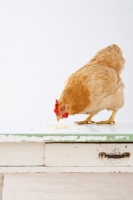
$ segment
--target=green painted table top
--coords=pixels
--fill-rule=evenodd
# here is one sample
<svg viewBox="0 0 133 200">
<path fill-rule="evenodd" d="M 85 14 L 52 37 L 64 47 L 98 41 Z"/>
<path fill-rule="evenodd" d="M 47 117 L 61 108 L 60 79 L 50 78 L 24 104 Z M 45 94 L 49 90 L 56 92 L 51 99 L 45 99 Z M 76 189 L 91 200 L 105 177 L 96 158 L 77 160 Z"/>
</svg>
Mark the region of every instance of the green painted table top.
<svg viewBox="0 0 133 200">
<path fill-rule="evenodd" d="M 72 122 L 68 123 L 61 122 L 59 123 L 55 121 L 46 122 L 44 121 L 0 121 L 0 142 L 133 142 L 133 123 L 131 122 L 122 123 L 118 123 L 115 125 L 78 125 Z"/>
</svg>

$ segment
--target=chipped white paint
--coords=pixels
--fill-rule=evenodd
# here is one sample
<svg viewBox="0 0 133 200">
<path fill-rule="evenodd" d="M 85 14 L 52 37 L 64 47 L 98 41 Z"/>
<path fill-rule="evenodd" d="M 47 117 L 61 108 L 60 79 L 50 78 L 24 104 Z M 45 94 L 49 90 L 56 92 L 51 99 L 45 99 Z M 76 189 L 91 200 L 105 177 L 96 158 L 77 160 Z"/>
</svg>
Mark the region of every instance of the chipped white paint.
<svg viewBox="0 0 133 200">
<path fill-rule="evenodd" d="M 129 136 L 115 136 L 116 140 L 119 139 L 124 139 L 129 140 Z"/>
<path fill-rule="evenodd" d="M 133 147 L 132 143 L 103 143 L 99 144 L 85 143 L 28 143 L 4 143 L 0 144 L 1 160 L 0 173 L 23 173 L 56 172 L 111 172 L 112 170 L 116 172 L 120 171 L 123 172 L 125 168 L 126 171 L 124 172 L 133 171 Z M 104 158 L 100 158 L 98 154 L 104 152 L 107 154 L 121 154 L 125 152 L 130 152 L 130 158 L 112 159 Z"/>
<path fill-rule="evenodd" d="M 104 141 L 102 142 L 107 141 L 107 136 L 80 136 L 80 138 L 76 140 L 81 142 L 88 141 Z"/>
<path fill-rule="evenodd" d="M 110 142 L 121 141 L 125 142 L 128 141 L 133 141 L 133 123 L 118 123 L 115 125 L 109 126 L 111 125 L 85 125 L 81 126 L 67 122 L 66 125 L 60 123 L 54 122 L 48 123 L 41 121 L 36 121 L 32 122 L 28 121 L 1 121 L 0 124 L 0 142 L 96 142 L 107 142 L 105 141 Z"/>
<path fill-rule="evenodd" d="M 109 143 L 107 142 L 133 142 L 133 123 L 118 123 L 115 125 L 87 125 L 79 126 L 74 124 L 62 125 L 60 123 L 54 122 L 47 123 L 42 121 L 1 121 L 0 124 L 0 173 L 32 173 L 59 172 L 128 172 L 133 172 L 133 145 L 130 143 L 119 143 L 119 144 Z M 99 158 L 97 154 L 104 151 L 107 153 L 117 153 L 130 152 L 132 155 L 128 158 L 120 159 L 114 160 L 116 159 Z M 2 174 L 0 176 L 0 194 L 2 190 L 3 176 Z M 97 144 L 93 144 L 90 142 L 97 142 Z M 51 142 L 48 145 L 47 142 Z M 106 141 L 107 143 L 101 143 Z"/>
<path fill-rule="evenodd" d="M 90 136 L 89 134 L 84 136 L 76 134 L 74 135 L 64 135 L 60 136 L 56 135 L 42 135 L 36 136 L 16 135 L 12 134 L 14 135 L 0 135 L 0 142 L 107 142 L 111 141 L 116 142 L 120 140 L 121 141 L 126 142 L 133 141 L 133 137 L 132 135 L 132 140 L 130 140 L 130 137 L 125 135 L 123 136 L 107 135 L 109 136 L 103 135 L 104 136 L 100 135 L 100 136 L 94 134 L 94 136 Z"/>
<path fill-rule="evenodd" d="M 28 143 L 0 143 L 0 150 L 1 154 L 0 155 L 1 159 L 0 166 L 0 174 L 2 167 L 13 167 L 11 166 L 17 167 L 21 166 L 26 167 L 30 166 L 34 167 L 38 166 L 49 167 L 68 167 L 66 166 L 73 167 L 87 167 L 96 166 L 105 167 L 116 166 L 114 167 L 121 166 L 125 167 L 129 166 L 133 166 L 133 147 L 132 143 L 77 143 L 38 143 L 32 142 Z M 110 159 L 104 158 L 102 159 L 98 156 L 100 152 L 104 152 L 107 154 L 121 154 L 128 151 L 131 155 L 129 158 L 115 159 Z"/>
<path fill-rule="evenodd" d="M 2 200 L 2 192 L 4 179 L 4 175 L 2 174 L 0 174 L 0 200 Z"/>
<path fill-rule="evenodd" d="M 129 144 L 125 143 L 111 143 L 113 144 L 105 143 L 98 144 L 94 143 L 69 143 L 65 144 L 61 143 L 48 143 L 50 144 L 46 144 L 46 148 L 45 149 L 46 153 L 45 160 L 45 166 L 51 167 L 53 166 L 64 167 L 68 166 L 69 167 L 90 167 L 94 166 L 105 167 L 109 167 L 113 166 L 116 167 L 121 166 L 125 167 L 129 166 L 133 167 L 133 146 L 130 142 Z M 130 153 L 130 157 L 126 158 L 116 159 L 100 158 L 98 154 L 102 152 L 104 152 L 107 154 L 115 154 L 119 155 L 125 153 L 123 152 L 128 152 Z"/>
<path fill-rule="evenodd" d="M 74 173 L 78 172 L 83 173 L 98 173 L 115 172 L 117 173 L 122 172 L 120 173 L 132 172 L 133 174 L 133 167 L 127 166 L 129 167 L 116 167 L 112 166 L 108 167 L 99 167 L 93 166 L 91 167 L 4 167 L 0 168 L 1 173 L 10 174 L 15 173 L 19 174 L 17 173 Z"/>
</svg>

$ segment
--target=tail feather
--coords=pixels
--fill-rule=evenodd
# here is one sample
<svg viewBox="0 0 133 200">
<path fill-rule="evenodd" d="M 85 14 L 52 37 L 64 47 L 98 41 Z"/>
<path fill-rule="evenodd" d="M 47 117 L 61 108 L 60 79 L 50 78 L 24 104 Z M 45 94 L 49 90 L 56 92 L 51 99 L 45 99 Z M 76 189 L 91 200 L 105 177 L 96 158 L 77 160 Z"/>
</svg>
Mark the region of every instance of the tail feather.
<svg viewBox="0 0 133 200">
<path fill-rule="evenodd" d="M 95 56 L 94 56 L 92 60 L 90 60 L 89 64 L 99 64 L 110 67 L 114 68 L 119 74 L 120 74 L 123 68 L 124 68 L 125 60 L 123 56 L 122 57 L 122 52 L 120 48 L 115 44 L 112 44 L 112 45 L 105 48 L 97 52 Z"/>
</svg>

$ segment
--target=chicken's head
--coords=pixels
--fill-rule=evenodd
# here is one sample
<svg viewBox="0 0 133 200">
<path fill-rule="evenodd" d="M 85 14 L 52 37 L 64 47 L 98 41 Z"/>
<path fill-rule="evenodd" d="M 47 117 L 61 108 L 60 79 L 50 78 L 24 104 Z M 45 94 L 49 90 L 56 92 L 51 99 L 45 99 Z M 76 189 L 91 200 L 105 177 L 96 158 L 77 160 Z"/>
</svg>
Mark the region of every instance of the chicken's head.
<svg viewBox="0 0 133 200">
<path fill-rule="evenodd" d="M 61 120 L 59 119 L 67 118 L 69 114 L 68 112 L 69 110 L 69 106 L 70 105 L 66 104 L 62 106 L 59 105 L 58 100 L 56 100 L 55 105 L 54 111 L 57 117 L 57 121 Z"/>
</svg>

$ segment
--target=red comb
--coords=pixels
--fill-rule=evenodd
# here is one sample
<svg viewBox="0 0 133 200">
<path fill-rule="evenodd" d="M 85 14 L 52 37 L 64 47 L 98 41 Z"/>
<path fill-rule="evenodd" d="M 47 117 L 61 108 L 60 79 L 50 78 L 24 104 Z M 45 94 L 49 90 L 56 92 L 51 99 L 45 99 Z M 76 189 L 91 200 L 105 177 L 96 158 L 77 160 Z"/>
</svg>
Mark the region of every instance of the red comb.
<svg viewBox="0 0 133 200">
<path fill-rule="evenodd" d="M 54 111 L 57 116 L 59 114 L 58 109 L 58 102 L 56 98 L 56 101 Z"/>
</svg>

